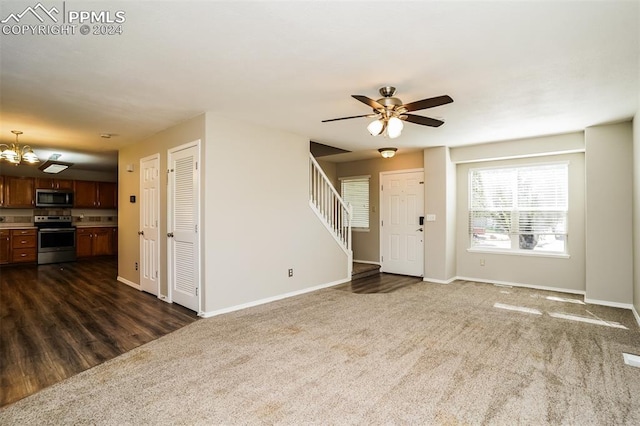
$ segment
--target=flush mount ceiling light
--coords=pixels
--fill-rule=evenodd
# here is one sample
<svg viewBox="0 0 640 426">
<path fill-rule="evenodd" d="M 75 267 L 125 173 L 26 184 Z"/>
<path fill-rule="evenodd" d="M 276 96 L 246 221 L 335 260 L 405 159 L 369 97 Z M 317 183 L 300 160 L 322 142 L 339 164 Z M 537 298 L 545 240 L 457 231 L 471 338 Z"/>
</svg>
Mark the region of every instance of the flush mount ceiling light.
<svg viewBox="0 0 640 426">
<path fill-rule="evenodd" d="M 11 131 L 15 136 L 16 140 L 15 143 L 7 144 L 0 144 L 0 160 L 8 161 L 9 163 L 17 165 L 21 164 L 23 161 L 30 164 L 34 164 L 40 162 L 40 160 L 29 145 L 24 145 L 21 149 L 18 142 L 18 137 L 24 132 L 16 130 Z"/>
<path fill-rule="evenodd" d="M 424 99 L 406 104 L 394 96 L 396 87 L 386 86 L 379 89 L 379 92 L 382 98 L 375 100 L 362 95 L 352 95 L 353 98 L 373 108 L 373 113 L 369 114 L 338 118 L 334 119 L 324 120 L 321 122 L 327 122 L 365 117 L 376 119 L 368 125 L 367 129 L 371 135 L 376 136 L 381 134 L 391 139 L 399 137 L 403 129 L 403 123 L 404 121 L 425 126 L 436 127 L 441 126 L 444 122 L 436 119 L 413 114 L 409 114 L 409 112 L 431 108 L 447 104 L 453 102 L 452 98 L 446 95 Z"/>
<path fill-rule="evenodd" d="M 61 154 L 52 154 L 47 161 L 45 161 L 42 165 L 38 167 L 41 171 L 45 173 L 56 174 L 62 172 L 74 164 L 65 162 L 57 161 L 61 156 Z"/>
<path fill-rule="evenodd" d="M 391 158 L 396 155 L 397 148 L 389 147 L 385 148 L 382 148 L 378 149 L 383 158 Z"/>
</svg>

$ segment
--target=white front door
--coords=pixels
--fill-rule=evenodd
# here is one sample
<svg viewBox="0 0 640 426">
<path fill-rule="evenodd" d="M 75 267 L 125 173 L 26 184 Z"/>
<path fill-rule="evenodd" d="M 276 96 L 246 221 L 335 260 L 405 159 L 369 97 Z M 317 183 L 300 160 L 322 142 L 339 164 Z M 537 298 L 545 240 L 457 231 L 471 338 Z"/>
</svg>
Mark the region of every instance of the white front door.
<svg viewBox="0 0 640 426">
<path fill-rule="evenodd" d="M 192 143 L 170 150 L 168 154 L 169 179 L 168 198 L 168 259 L 170 299 L 176 303 L 198 312 L 200 311 L 199 295 L 200 291 L 199 248 L 199 177 L 200 173 L 198 168 L 199 158 L 199 141 Z"/>
<path fill-rule="evenodd" d="M 424 276 L 424 226 L 420 224 L 420 217 L 424 216 L 424 171 L 415 171 L 385 172 L 380 174 L 381 190 L 380 198 L 381 202 L 381 225 L 380 229 L 381 247 L 381 272 L 391 273 L 414 276 Z"/>
<path fill-rule="evenodd" d="M 159 242 L 159 218 L 160 214 L 159 195 L 159 180 L 160 174 L 159 153 L 140 160 L 140 237 L 140 286 L 141 290 L 155 295 L 159 295 L 159 284 L 160 276 L 159 263 L 160 259 Z"/>
</svg>

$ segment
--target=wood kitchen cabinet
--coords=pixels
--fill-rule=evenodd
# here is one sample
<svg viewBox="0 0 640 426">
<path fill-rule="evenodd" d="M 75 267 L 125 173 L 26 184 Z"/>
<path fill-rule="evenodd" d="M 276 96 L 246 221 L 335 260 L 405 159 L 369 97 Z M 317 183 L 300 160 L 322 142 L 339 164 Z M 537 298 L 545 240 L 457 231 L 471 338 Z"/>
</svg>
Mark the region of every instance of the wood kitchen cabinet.
<svg viewBox="0 0 640 426">
<path fill-rule="evenodd" d="M 0 207 L 4 207 L 4 176 L 0 176 Z"/>
<path fill-rule="evenodd" d="M 75 180 L 74 185 L 75 194 L 74 205 L 77 208 L 94 208 L 113 209 L 117 207 L 117 184 L 112 182 L 103 182 L 85 181 Z"/>
<path fill-rule="evenodd" d="M 29 262 L 35 262 L 37 259 L 37 229 L 4 229 L 0 231 L 0 264 L 5 264 Z"/>
<path fill-rule="evenodd" d="M 11 231 L 11 263 L 30 262 L 35 262 L 37 258 L 37 233 L 36 229 L 15 229 Z"/>
<path fill-rule="evenodd" d="M 34 200 L 35 188 L 34 178 L 26 177 L 4 176 L 4 207 L 17 208 L 33 208 L 35 204 Z"/>
<path fill-rule="evenodd" d="M 10 257 L 11 242 L 10 244 L 11 237 L 11 230 L 0 230 L 0 264 L 4 264 L 9 263 Z"/>
<path fill-rule="evenodd" d="M 61 179 L 47 178 L 35 178 L 35 189 L 74 189 L 74 181 L 72 180 Z"/>
<path fill-rule="evenodd" d="M 78 228 L 76 234 L 76 243 L 77 257 L 85 257 L 107 255 L 113 254 L 113 236 L 114 232 L 112 227 L 87 227 L 85 228 Z"/>
</svg>

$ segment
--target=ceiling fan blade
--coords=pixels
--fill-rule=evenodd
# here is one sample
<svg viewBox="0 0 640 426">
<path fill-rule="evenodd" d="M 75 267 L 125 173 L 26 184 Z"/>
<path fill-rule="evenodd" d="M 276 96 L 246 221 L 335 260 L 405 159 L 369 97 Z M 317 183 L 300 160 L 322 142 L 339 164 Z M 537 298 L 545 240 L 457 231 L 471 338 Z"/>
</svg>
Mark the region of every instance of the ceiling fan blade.
<svg viewBox="0 0 640 426">
<path fill-rule="evenodd" d="M 443 121 L 427 117 L 420 116 L 412 114 L 404 114 L 400 117 L 407 121 L 413 123 L 433 127 L 438 127 L 445 123 Z"/>
<path fill-rule="evenodd" d="M 385 107 L 376 101 L 365 96 L 361 95 L 352 95 L 352 97 L 369 106 L 374 109 L 384 109 Z"/>
<path fill-rule="evenodd" d="M 356 118 L 367 117 L 376 117 L 376 115 L 374 114 L 364 114 L 366 115 L 361 115 L 353 116 L 338 118 L 323 120 L 322 119 L 323 124 L 325 122 L 329 122 L 343 120 Z"/>
<path fill-rule="evenodd" d="M 420 110 L 439 106 L 453 102 L 453 99 L 447 95 L 446 95 L 425 99 L 413 102 L 403 105 L 407 112 Z"/>
</svg>

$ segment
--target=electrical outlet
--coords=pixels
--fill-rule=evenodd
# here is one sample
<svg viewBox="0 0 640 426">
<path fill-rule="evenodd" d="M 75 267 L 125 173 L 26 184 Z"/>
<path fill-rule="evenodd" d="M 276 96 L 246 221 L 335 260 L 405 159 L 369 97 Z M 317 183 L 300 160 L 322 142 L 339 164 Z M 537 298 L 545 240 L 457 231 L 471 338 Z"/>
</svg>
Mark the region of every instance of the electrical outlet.
<svg viewBox="0 0 640 426">
<path fill-rule="evenodd" d="M 135 270 L 138 271 L 138 262 L 135 262 Z"/>
<path fill-rule="evenodd" d="M 293 277 L 293 269 L 288 269 L 288 277 Z"/>
<path fill-rule="evenodd" d="M 485 266 L 485 259 L 480 259 L 480 266 Z"/>
</svg>

